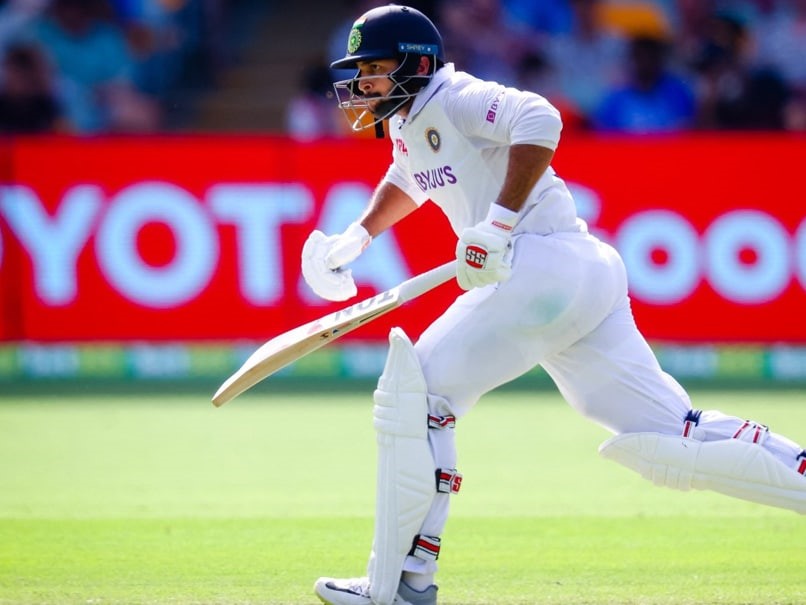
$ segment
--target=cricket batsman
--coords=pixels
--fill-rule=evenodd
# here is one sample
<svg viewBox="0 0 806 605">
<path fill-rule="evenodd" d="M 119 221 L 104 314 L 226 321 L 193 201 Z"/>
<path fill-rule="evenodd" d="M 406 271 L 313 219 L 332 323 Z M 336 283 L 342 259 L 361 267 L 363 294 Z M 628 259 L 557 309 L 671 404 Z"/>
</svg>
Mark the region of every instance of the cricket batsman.
<svg viewBox="0 0 806 605">
<path fill-rule="evenodd" d="M 440 33 L 425 15 L 413 8 L 389 4 L 368 11 L 356 20 L 347 40 L 346 55 L 331 66 L 357 69 L 354 78 L 333 84 L 355 130 L 374 127 L 381 136 L 387 119 L 393 160 L 361 215 L 341 234 L 311 233 L 302 250 L 302 271 L 309 286 L 323 298 L 340 302 L 357 294 L 348 264 L 368 249 L 373 238 L 431 200 L 443 210 L 456 234 L 457 280 L 463 292 L 414 344 L 399 327 L 390 332 L 388 358 L 374 394 L 374 419 L 378 448 L 375 532 L 366 576 L 352 579 L 319 578 L 314 585 L 318 598 L 331 605 L 433 605 L 438 601 L 435 574 L 451 498 L 461 490 L 454 436 L 455 427 L 484 394 L 540 365 L 550 375 L 563 397 L 576 411 L 614 433 L 599 449 L 601 454 L 637 472 L 657 485 L 680 489 L 710 489 L 738 498 L 806 513 L 806 454 L 802 447 L 758 422 L 693 408 L 687 394 L 674 378 L 663 371 L 631 314 L 625 266 L 616 250 L 589 233 L 566 186 L 550 166 L 563 128 L 559 113 L 544 97 L 475 78 L 446 62 Z"/>
</svg>

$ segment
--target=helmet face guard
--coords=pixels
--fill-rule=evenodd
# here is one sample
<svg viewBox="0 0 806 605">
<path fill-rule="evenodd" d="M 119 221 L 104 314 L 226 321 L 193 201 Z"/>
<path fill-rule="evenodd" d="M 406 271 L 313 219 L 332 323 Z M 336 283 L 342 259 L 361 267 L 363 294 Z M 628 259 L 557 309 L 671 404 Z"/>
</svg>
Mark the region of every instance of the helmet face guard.
<svg viewBox="0 0 806 605">
<path fill-rule="evenodd" d="M 334 87 L 339 106 L 344 112 L 352 129 L 356 131 L 375 126 L 378 133 L 382 131 L 381 122 L 395 114 L 411 100 L 430 80 L 435 70 L 444 63 L 442 38 L 435 26 L 424 14 L 410 7 L 391 4 L 370 10 L 359 18 L 353 25 L 348 38 L 346 56 L 330 64 L 333 69 L 356 68 L 358 63 L 382 59 L 394 59 L 399 61 L 399 66 L 391 73 L 381 76 L 361 76 L 359 71 L 352 79 L 335 82 Z M 389 78 L 394 85 L 385 97 L 367 97 L 360 91 L 360 82 L 377 77 Z M 431 64 L 428 75 L 417 75 L 421 56 L 428 56 Z M 370 106 L 370 102 L 374 103 L 374 110 Z"/>
<path fill-rule="evenodd" d="M 358 74 L 351 79 L 338 81 L 333 84 L 339 107 L 344 113 L 353 131 L 358 131 L 375 126 L 392 116 L 410 101 L 430 80 L 436 67 L 436 53 L 430 56 L 431 70 L 429 75 L 416 75 L 416 71 L 421 55 L 406 53 L 404 59 L 396 69 L 389 74 L 365 76 Z M 386 96 L 366 96 L 361 91 L 360 86 L 361 82 L 388 78 L 394 85 Z M 375 102 L 374 109 L 370 106 L 370 102 Z"/>
</svg>

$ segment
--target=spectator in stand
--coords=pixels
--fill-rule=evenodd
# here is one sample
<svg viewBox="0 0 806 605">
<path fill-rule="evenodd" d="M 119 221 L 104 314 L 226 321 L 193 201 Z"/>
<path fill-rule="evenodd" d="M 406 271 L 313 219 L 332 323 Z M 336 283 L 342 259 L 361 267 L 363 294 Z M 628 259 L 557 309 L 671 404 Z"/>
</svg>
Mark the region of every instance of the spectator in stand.
<svg viewBox="0 0 806 605">
<path fill-rule="evenodd" d="M 760 16 L 754 31 L 756 38 L 756 60 L 758 65 L 772 68 L 782 75 L 790 89 L 791 93 L 782 112 L 783 127 L 788 130 L 806 130 L 806 0 L 770 1 L 770 5 Z"/>
<path fill-rule="evenodd" d="M 522 24 L 539 36 L 548 35 L 566 34 L 572 31 L 575 18 L 569 0 L 501 0 L 501 7 L 508 20 Z"/>
<path fill-rule="evenodd" d="M 547 57 L 553 66 L 562 98 L 569 102 L 562 107 L 564 120 L 569 111 L 578 116 L 588 116 L 599 106 L 606 92 L 626 81 L 625 66 L 627 55 L 627 41 L 617 30 L 604 27 L 601 11 L 602 0 L 571 0 L 570 4 L 573 10 L 573 23 L 570 31 L 552 36 L 546 42 Z M 544 95 L 553 102 L 552 96 Z"/>
<path fill-rule="evenodd" d="M 122 30 L 107 18 L 109 6 L 102 0 L 52 0 L 52 4 L 44 16 L 33 25 L 33 34 L 48 52 L 63 81 L 70 117 L 80 133 L 91 133 L 107 131 L 122 132 L 151 132 L 159 127 L 158 105 L 136 88 L 133 81 L 134 61 Z"/>
<path fill-rule="evenodd" d="M 670 20 L 662 2 L 658 0 L 605 0 L 598 5 L 598 16 L 603 27 L 616 31 L 629 38 L 648 36 L 664 38 L 669 38 L 671 30 Z"/>
<path fill-rule="evenodd" d="M 690 128 L 694 125 L 696 114 L 696 100 L 693 92 L 687 83 L 668 68 L 669 43 L 665 40 L 654 36 L 638 36 L 630 41 L 630 74 L 628 82 L 607 94 L 593 115 L 594 128 L 601 131 L 618 131 L 635 134 L 645 134 L 677 131 Z"/>
<path fill-rule="evenodd" d="M 319 137 L 338 136 L 345 135 L 349 129 L 343 113 L 334 102 L 334 95 L 332 86 L 330 62 L 323 59 L 319 62 L 315 62 L 304 71 L 301 86 L 297 93 L 289 101 L 286 112 L 286 132 L 298 140 L 311 140 Z"/>
<path fill-rule="evenodd" d="M 756 60 L 761 64 L 775 67 L 795 88 L 806 89 L 806 0 L 790 0 L 786 2 L 773 3 L 773 9 L 763 14 L 754 28 L 756 40 Z"/>
<path fill-rule="evenodd" d="M 165 101 L 177 84 L 191 71 L 202 85 L 212 84 L 229 58 L 228 54 L 236 50 L 227 47 L 225 32 L 230 12 L 237 3 L 227 0 L 109 0 L 115 19 L 120 25 L 132 50 L 135 63 L 134 79 L 137 89 Z"/>
<path fill-rule="evenodd" d="M 710 8 L 708 3 L 701 0 L 677 0 L 677 26 L 674 36 L 677 56 L 685 63 L 690 64 L 692 55 L 696 54 L 698 45 L 707 28 L 707 20 Z"/>
<path fill-rule="evenodd" d="M 190 4 L 188 0 L 175 0 L 171 2 L 156 0 L 110 0 L 115 21 L 120 24 L 122 31 L 126 38 L 134 60 L 133 78 L 138 89 L 157 97 L 163 96 L 178 78 L 181 67 L 181 52 L 186 34 L 179 25 L 177 15 Z"/>
<path fill-rule="evenodd" d="M 505 85 L 514 86 L 518 84 L 519 69 L 524 59 L 535 54 L 539 42 L 530 31 L 522 26 L 517 27 L 507 20 L 499 0 L 442 0 L 437 16 L 446 52 L 458 69 L 471 72 L 483 79 L 492 80 Z"/>
<path fill-rule="evenodd" d="M 9 46 L 17 40 L 20 32 L 24 30 L 44 12 L 50 0 L 7 0 L 4 2 L 0 1 L 0 54 Z"/>
<path fill-rule="evenodd" d="M 558 67 L 547 58 L 544 52 L 535 51 L 527 54 L 523 57 L 517 66 L 517 80 L 515 87 L 523 90 L 535 92 L 546 98 L 562 114 L 563 132 L 584 130 L 587 126 L 586 117 L 579 109 L 575 102 L 567 96 L 561 85 L 561 80 Z"/>
<path fill-rule="evenodd" d="M 698 122 L 700 127 L 710 129 L 781 129 L 784 124 L 784 112 L 790 97 L 789 86 L 777 70 L 772 66 L 756 67 L 752 65 L 752 40 L 750 32 L 740 17 L 731 13 L 718 13 L 712 16 L 707 34 L 703 39 L 694 65 L 698 74 L 699 108 Z"/>
<path fill-rule="evenodd" d="M 0 73 L 0 134 L 35 134 L 67 132 L 71 129 L 56 93 L 50 68 L 45 56 L 39 47 L 34 44 L 16 43 L 7 48 L 1 63 L 2 69 Z"/>
</svg>

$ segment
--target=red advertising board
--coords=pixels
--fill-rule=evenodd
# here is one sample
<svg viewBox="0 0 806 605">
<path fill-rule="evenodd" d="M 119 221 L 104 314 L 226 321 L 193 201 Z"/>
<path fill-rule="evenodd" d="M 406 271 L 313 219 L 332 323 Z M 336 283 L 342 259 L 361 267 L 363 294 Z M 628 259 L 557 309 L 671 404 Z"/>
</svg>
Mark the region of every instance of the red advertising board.
<svg viewBox="0 0 806 605">
<path fill-rule="evenodd" d="M 343 306 L 317 301 L 301 279 L 298 254 L 308 233 L 317 227 L 328 233 L 343 228 L 358 213 L 389 161 L 389 142 L 345 139 L 303 143 L 277 137 L 147 137 L 82 139 L 74 138 L 21 139 L 0 144 L 0 341 L 222 340 L 267 338 Z M 806 174 L 806 137 L 732 134 L 639 138 L 569 138 L 563 141 L 553 164 L 575 193 L 580 213 L 594 230 L 619 248 L 628 264 L 635 314 L 644 333 L 655 341 L 806 342 Z M 353 266 L 361 297 L 371 295 L 451 258 L 455 240 L 439 210 L 429 204 L 380 238 Z M 459 289 L 448 284 L 396 313 L 362 328 L 352 338 L 384 339 L 391 325 L 400 324 L 415 336 L 453 299 Z"/>
</svg>

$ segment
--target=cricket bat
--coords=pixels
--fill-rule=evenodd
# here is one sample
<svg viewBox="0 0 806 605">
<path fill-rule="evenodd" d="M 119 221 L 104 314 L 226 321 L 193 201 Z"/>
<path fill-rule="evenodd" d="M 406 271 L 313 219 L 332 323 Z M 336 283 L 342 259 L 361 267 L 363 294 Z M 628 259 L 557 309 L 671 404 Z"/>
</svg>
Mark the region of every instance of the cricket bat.
<svg viewBox="0 0 806 605">
<path fill-rule="evenodd" d="M 243 364 L 240 369 L 227 379 L 213 396 L 212 402 L 218 408 L 286 366 L 359 327 L 391 311 L 448 281 L 455 275 L 455 260 L 411 278 L 391 289 L 283 333 L 269 340 L 257 349 Z"/>
</svg>

